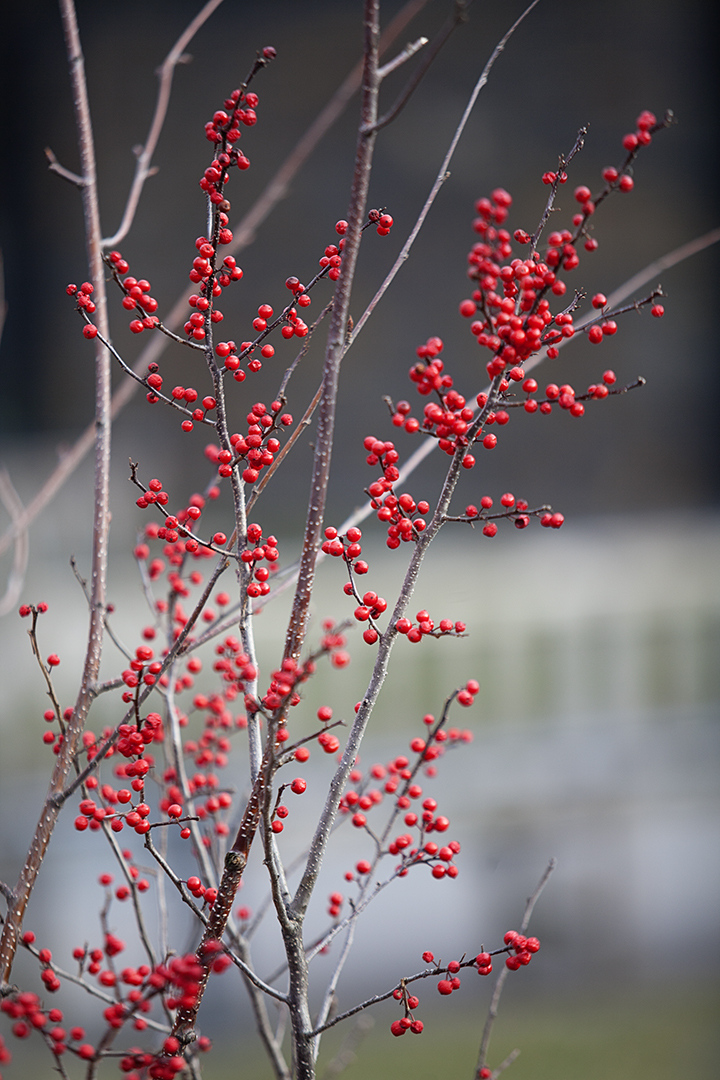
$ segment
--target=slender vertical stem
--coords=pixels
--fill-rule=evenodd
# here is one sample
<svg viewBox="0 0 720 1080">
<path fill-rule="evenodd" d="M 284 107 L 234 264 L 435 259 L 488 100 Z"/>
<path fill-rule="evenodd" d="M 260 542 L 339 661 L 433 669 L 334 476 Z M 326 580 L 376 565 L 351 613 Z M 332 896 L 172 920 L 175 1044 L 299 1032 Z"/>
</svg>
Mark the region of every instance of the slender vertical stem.
<svg viewBox="0 0 720 1080">
<path fill-rule="evenodd" d="M 498 1012 L 500 999 L 508 974 L 508 968 L 504 965 L 495 986 L 483 1031 L 475 1073 L 475 1080 L 479 1080 L 480 1072 L 485 1065 L 491 1035 Z M 535 906 L 539 898 L 556 866 L 556 860 L 552 857 L 534 892 L 527 900 L 522 922 L 519 931 L 524 934 L 528 926 Z"/>
<path fill-rule="evenodd" d="M 364 20 L 365 32 L 365 56 L 362 89 L 361 117 L 348 215 L 348 228 L 342 253 L 343 262 L 335 293 L 326 348 L 311 487 L 299 576 L 285 646 L 285 657 L 297 658 L 303 645 L 326 503 L 331 461 L 340 366 L 347 336 L 349 308 L 366 205 L 376 136 L 374 125 L 376 121 L 379 83 L 377 75 L 378 57 L 378 0 L 366 0 Z"/>
<path fill-rule="evenodd" d="M 8 911 L 0 943 L 0 982 L 5 985 L 9 978 L 25 911 L 60 810 L 53 797 L 61 792 L 75 757 L 92 700 L 101 660 L 104 626 L 109 523 L 109 477 L 111 422 L 110 403 L 110 355 L 98 340 L 95 355 L 95 465 L 92 559 L 89 633 L 80 689 L 53 772 L 47 797 L 15 891 L 15 902 Z M 69 64 L 83 180 L 82 198 L 90 279 L 94 287 L 93 297 L 96 307 L 94 321 L 103 337 L 108 338 L 107 306 L 103 264 L 101 254 L 101 235 L 94 145 L 83 57 L 73 0 L 59 0 Z"/>
</svg>

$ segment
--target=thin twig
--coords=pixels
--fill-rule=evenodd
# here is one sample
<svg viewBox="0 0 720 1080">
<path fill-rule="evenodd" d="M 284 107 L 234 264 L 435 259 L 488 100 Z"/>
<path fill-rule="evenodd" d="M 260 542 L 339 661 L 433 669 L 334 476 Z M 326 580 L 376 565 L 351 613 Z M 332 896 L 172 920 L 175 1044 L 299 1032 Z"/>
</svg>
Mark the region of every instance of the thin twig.
<svg viewBox="0 0 720 1080">
<path fill-rule="evenodd" d="M 374 123 L 372 130 L 378 131 L 391 123 L 399 114 L 408 102 L 439 53 L 454 31 L 467 20 L 467 12 L 473 0 L 455 0 L 453 13 L 446 22 L 423 55 L 422 61 L 390 109 Z M 408 45 L 398 58 L 377 72 L 381 81 L 389 71 L 407 59 L 406 53 L 412 48 L 411 56 L 420 46 L 416 42 L 414 46 Z M 425 45 L 428 39 L 421 38 L 420 42 Z"/>
<path fill-rule="evenodd" d="M 354 1015 L 365 1010 L 371 1006 L 391 998 L 402 985 L 407 986 L 419 981 L 449 973 L 449 968 L 437 964 L 433 967 L 424 969 L 410 976 L 404 977 L 390 989 L 382 993 L 377 994 L 334 1016 L 321 1027 L 317 1026 L 311 1035 L 316 1036 Z M 460 969 L 469 969 L 475 967 L 476 962 L 474 958 L 465 961 L 461 961 L 459 965 Z M 505 955 L 510 951 L 508 946 L 490 952 L 490 956 Z"/>
<path fill-rule="evenodd" d="M 551 186 L 549 197 L 539 223 L 530 240 L 532 251 L 536 250 L 538 241 L 549 218 L 553 209 L 553 205 L 566 167 L 577 153 L 583 148 L 588 129 L 587 125 L 578 132 L 575 143 L 567 156 L 561 154 L 559 159 L 557 175 Z"/>
<path fill-rule="evenodd" d="M 427 44 L 429 39 L 421 36 L 413 42 L 407 44 L 403 50 L 391 61 L 382 66 L 378 71 L 378 78 L 382 80 L 408 60 Z"/>
<path fill-rule="evenodd" d="M 186 62 L 185 49 L 194 36 L 223 0 L 209 0 L 179 37 L 158 70 L 159 85 L 155 110 L 146 141 L 137 158 L 135 173 L 120 226 L 113 236 L 101 240 L 104 249 L 113 247 L 125 237 L 131 228 L 145 181 L 153 174 L 151 160 L 163 127 L 170 99 L 173 78 L 176 66 Z"/>
<path fill-rule="evenodd" d="M 267 1004 L 259 987 L 252 982 L 241 968 L 241 972 L 250 998 L 256 1021 L 258 1033 L 266 1049 L 277 1080 L 291 1080 L 291 1074 L 282 1052 L 283 1033 L 281 1024 L 277 1031 L 273 1031 L 267 1009 Z M 250 968 L 252 968 L 249 942 L 238 933 L 229 933 L 234 946 L 234 953 Z M 284 1020 L 287 1016 L 287 1010 L 283 1009 L 281 1014 Z"/>
<path fill-rule="evenodd" d="M 56 156 L 50 148 L 46 147 L 44 152 L 48 163 L 48 168 L 62 178 L 79 188 L 83 188 L 86 182 L 84 178 L 61 165 L 57 160 Z"/>
<path fill-rule="evenodd" d="M 521 1051 L 516 1048 L 510 1053 L 492 1073 L 490 1080 L 497 1080 L 502 1074 L 516 1059 L 519 1055 Z"/>
<path fill-rule="evenodd" d="M 476 1080 L 479 1080 L 480 1072 L 485 1065 L 489 1043 L 495 1021 L 497 1017 L 500 999 L 509 971 L 508 967 L 504 966 L 497 979 L 484 1027 L 480 1045 L 475 1075 Z M 549 862 L 534 892 L 527 900 L 520 931 L 524 933 L 527 928 L 535 906 L 549 879 L 556 866 L 556 861 L 553 857 Z"/>
<path fill-rule="evenodd" d="M 514 23 L 494 49 L 474 87 L 441 165 L 435 181 L 416 222 L 393 266 L 355 327 L 345 350 L 349 349 L 354 342 L 399 271 L 404 262 L 408 259 L 410 251 L 435 200 L 442 186 L 449 177 L 448 168 L 480 92 L 486 84 L 493 66 L 517 28 L 537 4 L 540 0 L 532 0 L 532 2 Z"/>
</svg>

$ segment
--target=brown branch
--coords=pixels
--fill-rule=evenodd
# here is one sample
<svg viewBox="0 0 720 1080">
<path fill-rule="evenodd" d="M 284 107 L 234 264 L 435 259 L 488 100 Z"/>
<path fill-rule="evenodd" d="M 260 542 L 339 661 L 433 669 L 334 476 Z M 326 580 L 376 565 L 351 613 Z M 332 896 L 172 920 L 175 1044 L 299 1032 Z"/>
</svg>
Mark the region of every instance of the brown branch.
<svg viewBox="0 0 720 1080">
<path fill-rule="evenodd" d="M 455 0 L 453 12 L 423 55 L 422 61 L 390 109 L 374 123 L 372 130 L 376 132 L 389 125 L 399 114 L 408 102 L 443 47 L 457 28 L 467 21 L 467 11 L 473 0 Z M 395 61 L 379 70 L 378 75 L 381 81 L 397 63 L 402 62 L 415 52 L 421 45 L 417 43 L 407 47 Z M 420 43 L 426 44 L 428 39 L 420 39 Z"/>
<path fill-rule="evenodd" d="M 8 982 L 25 911 L 59 813 L 52 797 L 62 791 L 67 776 L 74 762 L 92 699 L 101 659 L 104 625 L 109 522 L 110 406 L 110 358 L 104 346 L 98 341 L 95 354 L 95 467 L 90 626 L 80 689 L 53 771 L 49 791 L 15 890 L 16 902 L 8 913 L 0 942 L 0 985 Z M 82 52 L 73 0 L 59 0 L 69 62 L 83 178 L 82 197 L 90 278 L 94 286 L 97 325 L 103 336 L 108 337 L 107 305 L 102 251 L 94 147 Z"/>
<path fill-rule="evenodd" d="M 336 287 L 326 349 L 310 494 L 298 581 L 285 643 L 285 658 L 298 658 L 303 644 L 325 509 L 331 462 L 340 365 L 344 354 L 350 301 L 365 213 L 374 146 L 376 137 L 373 127 L 377 118 L 378 81 L 377 2 L 367 0 L 365 18 L 366 48 L 361 111 L 361 125 L 358 135 L 354 172 L 341 270 Z"/>
</svg>

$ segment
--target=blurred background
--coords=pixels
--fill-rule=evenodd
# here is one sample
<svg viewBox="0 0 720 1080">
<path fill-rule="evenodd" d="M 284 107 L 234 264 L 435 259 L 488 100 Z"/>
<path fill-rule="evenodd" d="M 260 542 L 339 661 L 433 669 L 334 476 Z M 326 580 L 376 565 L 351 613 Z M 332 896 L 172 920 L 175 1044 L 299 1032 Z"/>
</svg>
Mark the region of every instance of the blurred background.
<svg viewBox="0 0 720 1080">
<path fill-rule="evenodd" d="M 645 389 L 589 408 L 584 418 L 519 416 L 463 482 L 462 504 L 507 491 L 565 513 L 562 531 L 501 529 L 493 541 L 470 532 L 447 533 L 431 553 L 415 599 L 435 617 L 466 620 L 466 640 L 399 644 L 361 764 L 395 758 L 453 687 L 475 676 L 483 686 L 475 707 L 453 719 L 473 731 L 474 743 L 450 755 L 426 789 L 439 799 L 463 848 L 455 883 L 413 874 L 383 894 L 361 922 L 355 954 L 340 985 L 340 1009 L 420 968 L 424 948 L 447 960 L 493 942 L 521 919 L 523 903 L 552 855 L 559 863 L 532 923 L 544 949 L 507 987 L 490 1062 L 495 1067 L 515 1045 L 523 1050 L 512 1072 L 518 1077 L 661 1078 L 714 1075 L 718 914 L 718 730 L 720 618 L 718 436 L 715 402 L 702 376 L 717 367 L 715 247 L 659 276 L 668 294 L 665 319 L 629 316 L 601 348 L 575 340 L 537 377 L 584 387 L 611 366 L 623 383 L 644 374 Z M 601 246 L 573 271 L 576 287 L 608 293 L 656 258 L 718 225 L 714 7 L 701 1 L 606 3 L 583 9 L 564 0 L 541 0 L 500 58 L 463 137 L 444 187 L 407 264 L 346 360 L 328 520 L 337 524 L 358 504 L 371 477 L 361 443 L 366 433 L 396 439 L 403 459 L 416 445 L 392 430 L 381 395 L 412 398 L 406 372 L 429 334 L 443 337 L 445 363 L 468 398 L 483 386 L 484 369 L 458 303 L 469 294 L 466 271 L 474 201 L 501 185 L 513 194 L 511 226 L 533 230 L 546 199 L 540 178 L 586 123 L 590 132 L 567 185 L 599 186 L 601 169 L 622 159 L 621 139 L 642 109 L 673 109 L 679 121 L 637 160 L 634 193 L 609 200 L 593 224 Z M 0 236 L 8 310 L 0 350 L 0 456 L 25 504 L 92 417 L 92 356 L 63 287 L 86 276 L 79 193 L 45 168 L 45 145 L 71 170 L 79 168 L 59 14 L 50 0 L 29 0 L 4 11 Z M 232 223 L 242 217 L 361 54 L 360 3 L 225 2 L 189 46 L 192 62 L 177 69 L 170 109 L 132 232 L 120 246 L 135 275 L 147 277 L 164 313 L 184 288 L 205 208 L 196 182 L 210 158 L 201 127 L 250 67 L 256 49 L 272 43 L 279 57 L 257 80 L 258 124 L 241 138 L 252 169 L 232 177 Z M 522 5 L 477 1 L 404 112 L 378 139 L 370 199 L 396 219 L 390 236 L 365 238 L 351 312 L 358 319 L 415 221 L 478 72 Z M 116 229 L 155 102 L 155 70 L 200 4 L 97 0 L 77 3 L 96 134 L 104 232 Z M 308 280 L 347 205 L 357 107 L 355 97 L 239 260 L 246 276 L 222 303 L 229 336 L 244 339 L 260 302 L 282 306 L 288 274 Z M 177 505 L 209 481 L 201 432 L 182 435 L 177 419 L 134 399 L 114 427 L 110 593 L 119 635 L 133 647 L 147 615 L 130 552 L 142 519 L 126 476 L 128 456 L 162 481 Z M 57 682 L 64 706 L 74 701 L 88 619 L 68 558 L 88 574 L 93 468 L 86 460 L 30 529 L 30 564 L 22 601 L 50 603 L 41 627 L 42 654 L 61 653 Z M 50 753 L 41 744 L 44 695 L 22 624 L 13 613 L 0 622 L 0 878 L 15 881 L 47 780 Z M 430 981 L 420 994 L 427 1035 L 391 1040 L 392 1007 L 380 1005 L 347 1076 L 471 1076 L 490 983 L 469 974 L 452 1002 L 441 1001 Z M 76 880 L 112 868 L 97 836 L 77 836 L 68 817 L 59 826 L 26 922 L 68 968 L 74 945 L 99 941 L 100 886 L 77 893 Z M 207 1077 L 238 1075 L 229 1032 L 245 1026 L 244 1076 L 267 1076 L 241 989 L 231 971 L 218 980 L 204 1023 L 216 1042 Z M 294 558 L 307 497 L 311 433 L 277 477 L 259 520 L 279 537 L 282 564 Z M 322 670 L 308 690 L 308 715 L 324 702 L 346 717 L 366 686 L 371 651 L 353 642 L 353 665 L 345 672 Z M 386 552 L 379 524 L 365 532 L 373 589 L 392 598 L 408 554 Z M 252 401 L 271 399 L 294 348 L 279 342 L 274 359 L 235 393 L 238 424 Z M 328 862 L 308 936 L 325 925 L 323 898 L 366 850 L 346 829 Z M 299 416 L 320 379 L 321 332 L 291 385 L 290 409 Z M 323 566 L 315 619 L 348 615 L 338 566 Z M 283 599 L 257 619 L 258 648 L 265 665 L 274 665 L 287 604 Z M 307 768 L 310 793 L 292 810 L 298 838 L 310 824 L 330 765 L 312 758 Z M 391 49 L 440 28 L 451 5 L 429 0 Z M 160 361 L 166 380 L 203 387 L 190 351 L 177 348 Z M 142 348 L 111 292 L 113 341 L 130 363 Z M 432 456 L 407 485 L 415 498 L 433 499 L 444 463 Z M 14 1042 L 13 1076 L 49 1068 L 37 1044 Z M 257 970 L 266 975 L 278 962 L 277 942 L 257 944 Z M 392 103 L 413 63 L 388 78 L 383 103 Z M 17 981 L 39 987 L 36 968 L 19 959 Z M 246 767 L 239 751 L 227 775 L 242 790 Z M 116 905 L 112 918 L 131 944 L 130 915 Z M 104 701 L 94 727 L 117 721 L 116 704 Z M 264 894 L 249 878 L 242 901 L 255 908 Z M 336 1028 L 323 1055 L 327 1064 L 347 1032 Z M 569 189 L 556 220 L 564 228 L 573 210 Z M 208 527 L 224 526 L 228 507 L 219 501 Z M 92 1021 L 79 997 L 71 1022 Z M 103 674 L 117 674 L 118 657 L 108 652 Z M 331 289 L 323 284 L 309 312 L 318 311 Z M 317 960 L 319 989 L 333 955 Z M 383 4 L 386 24 L 402 7 Z"/>
</svg>

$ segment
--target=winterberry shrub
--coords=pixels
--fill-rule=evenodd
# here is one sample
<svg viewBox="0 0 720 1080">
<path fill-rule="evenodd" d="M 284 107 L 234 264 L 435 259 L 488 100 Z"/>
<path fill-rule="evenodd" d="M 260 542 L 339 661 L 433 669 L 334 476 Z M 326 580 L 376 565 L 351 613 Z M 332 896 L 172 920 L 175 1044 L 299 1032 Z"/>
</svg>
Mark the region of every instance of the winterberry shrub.
<svg viewBox="0 0 720 1080">
<path fill-rule="evenodd" d="M 97 418 L 93 566 L 89 586 L 90 628 L 84 670 L 74 706 L 62 703 L 53 682 L 63 643 L 43 641 L 44 602 L 20 605 L 50 702 L 41 739 L 54 756 L 49 792 L 16 887 L 2 886 L 8 909 L 1 934 L 2 1005 L 15 1039 L 41 1039 L 62 1076 L 70 1059 L 90 1078 L 104 1061 L 134 1080 L 198 1075 L 210 1040 L 201 1032 L 207 983 L 235 966 L 242 976 L 275 1076 L 312 1078 L 323 1032 L 385 999 L 398 1003 L 390 1035 L 426 1034 L 418 994 L 428 979 L 443 999 L 461 990 L 463 977 L 499 973 L 474 1075 L 497 1076 L 486 1063 L 497 1002 L 506 977 L 529 964 L 541 946 L 527 925 L 552 863 L 527 904 L 520 925 L 491 946 L 469 941 L 462 957 L 447 961 L 418 946 L 418 968 L 367 999 L 335 1008 L 337 989 L 360 915 L 394 879 L 423 874 L 447 889 L 462 870 L 462 853 L 439 795 L 427 791 L 448 753 L 469 753 L 473 730 L 459 719 L 483 694 L 471 670 L 460 686 L 445 686 L 394 758 L 360 768 L 359 752 L 392 657 L 402 667 L 404 649 L 467 633 L 451 610 L 421 610 L 413 597 L 426 552 L 443 527 L 470 526 L 481 545 L 510 527 L 560 529 L 565 516 L 549 504 L 531 505 L 522 492 L 487 491 L 475 483 L 486 452 L 501 453 L 509 424 L 540 424 L 552 411 L 567 413 L 568 441 L 586 412 L 643 385 L 599 365 L 588 387 L 540 381 L 532 372 L 578 336 L 598 346 L 621 330 L 625 313 L 663 317 L 663 288 L 654 282 L 645 294 L 585 297 L 576 268 L 597 249 L 603 205 L 610 198 L 634 198 L 634 165 L 674 117 L 643 111 L 617 145 L 617 161 L 590 187 L 580 169 L 583 128 L 551 169 L 537 163 L 538 224 L 514 221 L 512 195 L 499 186 L 467 208 L 474 239 L 467 256 L 468 288 L 449 317 L 467 321 L 467 358 L 447 356 L 440 335 L 408 344 L 407 400 L 391 400 L 367 419 L 366 436 L 353 450 L 369 467 L 365 492 L 351 491 L 348 505 L 364 504 L 341 523 L 325 520 L 333 446 L 344 435 L 335 422 L 341 363 L 403 262 L 446 176 L 454 139 L 417 225 L 403 244 L 394 268 L 356 325 L 349 309 L 359 245 L 388 243 L 397 229 L 397 208 L 367 205 L 374 144 L 410 95 L 382 114 L 379 104 L 382 78 L 425 46 L 424 38 L 380 66 L 378 0 L 365 0 L 361 99 L 352 187 L 302 266 L 278 266 L 260 304 L 232 326 L 222 307 L 245 283 L 230 215 L 254 156 L 263 154 L 261 84 L 283 60 L 270 45 L 259 49 L 244 81 L 209 106 L 204 132 L 187 132 L 187 146 L 198 162 L 198 225 L 187 236 L 187 292 L 178 326 L 166 317 L 126 238 L 153 151 L 149 142 L 142 152 L 125 222 L 113 238 L 100 236 L 92 142 L 73 0 L 60 0 L 76 101 L 89 258 L 89 280 L 65 287 L 78 319 L 78 348 L 95 349 Z M 165 408 L 177 419 L 177 457 L 204 459 L 208 479 L 202 490 L 171 490 L 151 461 L 132 461 L 126 511 L 139 515 L 134 554 L 149 610 L 128 648 L 116 638 L 106 592 L 111 362 L 143 389 L 148 418 Z M 60 811 L 72 814 L 76 831 L 105 841 L 98 928 L 66 958 L 38 940 L 23 919 Z M 293 448 L 313 423 L 314 456 L 302 546 L 297 563 L 286 553 L 291 540 L 262 524 L 277 469 L 293 469 Z M 372 673 L 361 701 L 308 709 L 303 691 L 322 664 L 342 671 L 359 649 L 373 651 Z M 289 586 L 294 590 L 289 623 L 270 670 L 262 670 L 254 644 L 253 619 Z M 132 366 L 122 355 L 127 332 L 193 354 L 192 386 L 177 383 L 159 354 Z M 345 622 L 325 621 L 319 634 L 308 620 L 317 567 L 323 558 L 347 604 Z M 318 878 L 328 846 L 354 830 L 364 841 L 364 858 L 352 858 L 333 891 L 317 899 Z M 307 836 L 292 813 L 311 785 L 300 773 L 312 753 L 328 756 L 322 809 Z M 103 1029 L 91 1043 L 68 1009 L 49 1004 L 72 981 L 100 1002 Z M 381 533 L 398 566 L 400 584 L 389 600 L 379 594 L 363 548 L 368 533 Z M 188 952 L 179 910 L 168 905 L 168 926 L 155 938 L 144 915 L 160 880 L 193 915 L 194 943 Z M 262 848 L 270 902 L 257 913 L 235 903 L 253 845 Z M 250 943 L 263 921 L 279 935 L 287 962 L 269 978 L 257 974 Z M 321 338 L 325 342 L 322 380 L 310 402 L 298 398 L 292 376 Z M 36 959 L 40 983 L 30 991 L 12 983 L 13 960 L 19 947 Z M 312 1015 L 313 959 L 334 946 L 338 958 Z M 447 462 L 441 487 L 410 477 L 421 459 L 437 448 Z M 133 906 L 137 939 L 129 949 L 113 930 L 115 904 Z M 324 933 L 308 942 L 303 928 L 311 903 L 327 905 Z M 278 373 L 275 395 L 260 401 L 253 379 L 271 364 Z M 291 1054 L 269 1019 L 269 1001 L 288 1018 Z M 91 712 L 99 697 L 112 701 L 113 724 L 98 729 Z M 457 136 L 506 39 L 502 40 L 479 79 Z M 98 680 L 104 646 L 113 652 L 114 675 Z M 462 4 L 427 56 L 463 21 Z M 555 212 L 556 196 L 572 190 L 572 211 Z M 299 851 L 299 884 L 290 885 L 288 865 Z M 204 525 L 212 503 L 223 528 Z"/>
</svg>

